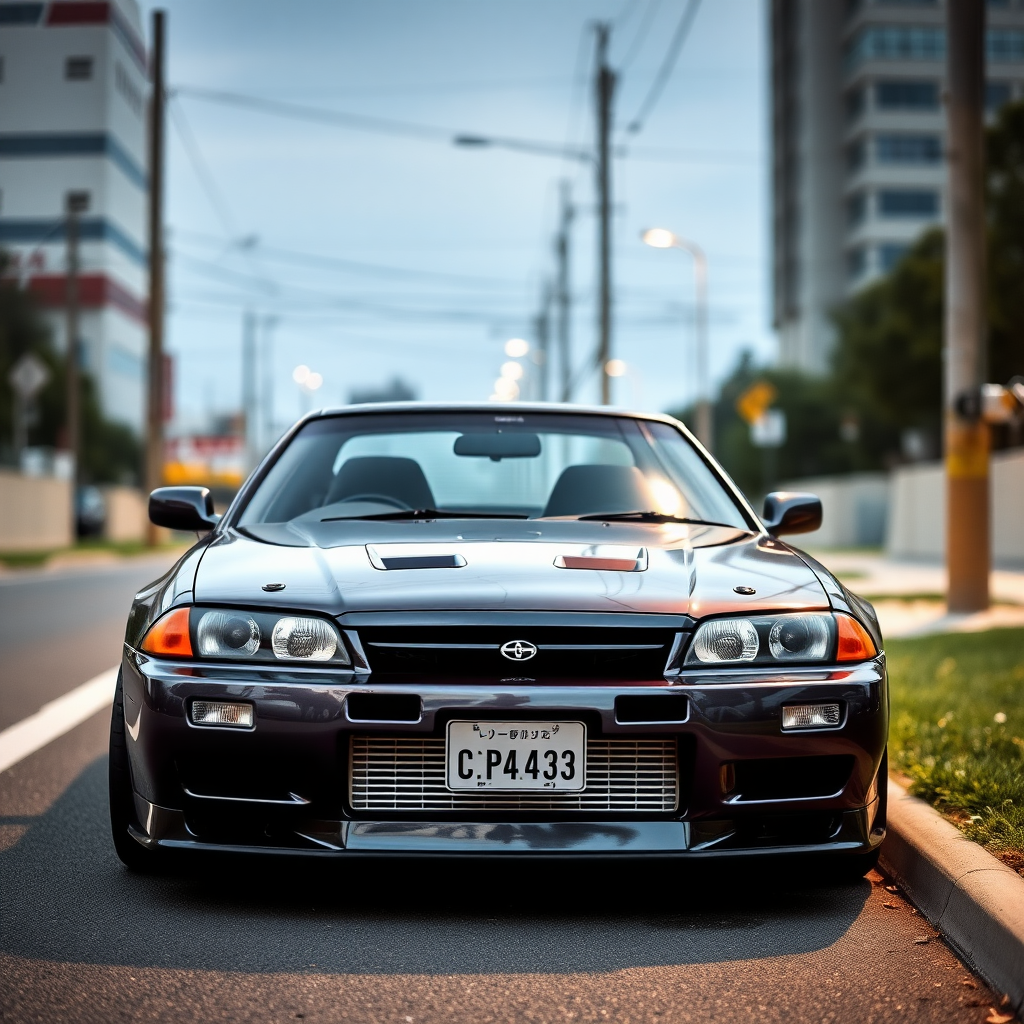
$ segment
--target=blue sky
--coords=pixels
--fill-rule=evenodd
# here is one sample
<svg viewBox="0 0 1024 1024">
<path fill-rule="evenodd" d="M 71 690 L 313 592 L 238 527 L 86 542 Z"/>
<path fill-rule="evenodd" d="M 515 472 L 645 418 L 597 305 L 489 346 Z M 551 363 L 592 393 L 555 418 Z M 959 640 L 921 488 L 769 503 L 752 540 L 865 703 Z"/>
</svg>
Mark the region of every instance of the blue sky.
<svg viewBox="0 0 1024 1024">
<path fill-rule="evenodd" d="M 283 426 L 300 412 L 302 399 L 290 376 L 295 364 L 306 363 L 325 377 L 316 405 L 343 403 L 350 392 L 401 376 L 425 399 L 485 399 L 491 392 L 509 336 L 529 336 L 545 279 L 551 273 L 559 180 L 570 179 L 579 210 L 573 237 L 574 358 L 582 367 L 595 348 L 593 188 L 589 166 L 572 160 L 452 146 L 449 131 L 585 145 L 592 143 L 591 74 L 594 20 L 612 21 L 611 64 L 622 71 L 615 105 L 616 137 L 632 151 L 614 163 L 615 354 L 630 368 L 615 384 L 615 403 L 660 411 L 693 397 L 692 266 L 683 252 L 649 250 L 638 241 L 641 228 L 664 225 L 700 243 L 709 252 L 712 373 L 720 378 L 745 346 L 769 360 L 774 354 L 768 299 L 765 14 L 761 0 L 705 0 L 667 87 L 639 137 L 624 132 L 644 98 L 684 8 L 683 0 L 378 0 L 372 2 L 169 0 L 169 81 L 175 89 L 169 126 L 170 301 L 168 345 L 176 357 L 177 409 L 189 418 L 234 409 L 240 404 L 242 311 L 256 313 L 272 356 L 259 375 L 273 391 L 273 420 Z M 442 129 L 421 137 L 376 133 L 286 118 L 208 101 L 191 90 L 219 90 Z M 580 401 L 597 398 L 597 377 L 592 374 L 578 392 Z"/>
</svg>

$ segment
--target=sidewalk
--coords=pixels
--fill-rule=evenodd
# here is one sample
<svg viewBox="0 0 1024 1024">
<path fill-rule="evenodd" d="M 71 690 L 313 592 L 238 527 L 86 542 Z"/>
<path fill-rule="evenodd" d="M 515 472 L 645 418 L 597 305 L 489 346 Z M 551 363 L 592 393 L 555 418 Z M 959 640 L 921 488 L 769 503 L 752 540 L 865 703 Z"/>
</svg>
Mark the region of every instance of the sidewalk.
<svg viewBox="0 0 1024 1024">
<path fill-rule="evenodd" d="M 947 613 L 944 597 L 947 580 L 944 565 L 915 562 L 902 562 L 888 559 L 882 553 L 819 550 L 810 552 L 835 573 L 854 592 L 868 597 L 874 605 L 885 637 L 916 636 L 942 632 L 971 632 L 1003 627 L 1024 627 L 1024 570 L 994 570 L 991 575 L 990 591 L 993 604 L 987 611 L 968 615 Z"/>
</svg>

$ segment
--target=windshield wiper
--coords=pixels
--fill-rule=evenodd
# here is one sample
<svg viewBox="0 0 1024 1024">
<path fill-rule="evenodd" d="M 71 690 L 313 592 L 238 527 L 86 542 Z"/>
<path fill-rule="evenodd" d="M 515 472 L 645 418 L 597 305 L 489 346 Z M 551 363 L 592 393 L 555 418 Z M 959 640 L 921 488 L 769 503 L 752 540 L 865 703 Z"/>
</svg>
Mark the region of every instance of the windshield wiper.
<svg viewBox="0 0 1024 1024">
<path fill-rule="evenodd" d="M 638 510 L 633 511 L 614 513 L 601 513 L 589 514 L 576 517 L 579 521 L 621 521 L 663 524 L 668 523 L 679 523 L 699 525 L 727 525 L 699 519 L 680 517 L 661 513 L 651 510 Z"/>
<path fill-rule="evenodd" d="M 439 519 L 526 519 L 528 516 L 500 513 L 464 512 L 433 509 L 407 509 L 373 514 L 360 514 L 349 516 L 337 516 L 329 517 L 319 520 L 323 522 L 354 520 L 416 520 Z"/>
</svg>

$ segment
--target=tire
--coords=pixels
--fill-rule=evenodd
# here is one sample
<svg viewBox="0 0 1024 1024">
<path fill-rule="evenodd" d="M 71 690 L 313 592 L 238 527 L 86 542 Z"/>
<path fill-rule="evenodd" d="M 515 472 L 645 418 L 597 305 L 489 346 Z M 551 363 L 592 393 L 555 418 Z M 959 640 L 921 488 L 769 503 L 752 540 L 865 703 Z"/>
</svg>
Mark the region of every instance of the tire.
<svg viewBox="0 0 1024 1024">
<path fill-rule="evenodd" d="M 870 871 L 876 867 L 880 853 L 879 848 L 869 852 L 856 855 L 843 865 L 839 877 L 839 881 L 853 883 L 859 881 Z"/>
<path fill-rule="evenodd" d="M 877 866 L 880 854 L 880 846 L 869 852 L 855 855 L 844 862 L 834 876 L 841 882 L 857 882 Z M 879 787 L 879 803 L 872 824 L 872 829 L 886 826 L 887 804 L 888 750 L 887 745 L 881 758 L 877 776 Z"/>
<path fill-rule="evenodd" d="M 122 676 L 119 670 L 116 686 L 111 718 L 108 765 L 109 805 L 112 839 L 117 856 L 128 869 L 138 872 L 150 872 L 156 868 L 160 859 L 158 854 L 141 846 L 129 833 L 129 825 L 137 825 L 134 805 L 133 790 L 125 732 L 124 702 Z"/>
</svg>

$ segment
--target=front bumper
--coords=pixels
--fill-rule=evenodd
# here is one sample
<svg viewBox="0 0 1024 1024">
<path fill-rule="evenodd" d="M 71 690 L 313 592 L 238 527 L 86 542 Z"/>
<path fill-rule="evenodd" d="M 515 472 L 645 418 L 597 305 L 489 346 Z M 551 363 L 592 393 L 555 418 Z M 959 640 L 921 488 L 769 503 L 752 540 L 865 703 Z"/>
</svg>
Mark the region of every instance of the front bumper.
<svg viewBox="0 0 1024 1024">
<path fill-rule="evenodd" d="M 876 781 L 887 737 L 888 703 L 884 658 L 839 669 L 755 669 L 683 673 L 678 679 L 636 683 L 496 685 L 492 682 L 374 684 L 363 675 L 308 669 L 287 671 L 154 660 L 126 647 L 123 665 L 126 725 L 136 804 L 135 838 L 144 846 L 329 856 L 677 856 L 693 859 L 816 852 L 840 856 L 871 852 L 885 836 L 884 789 Z M 609 739 L 646 737 L 675 738 L 680 753 L 677 808 L 667 813 L 521 812 L 354 812 L 348 797 L 347 743 L 352 735 L 441 736 L 450 717 L 514 719 L 531 716 L 585 718 L 590 735 Z M 783 773 L 775 791 L 761 784 L 746 791 L 736 783 L 765 762 L 820 765 L 800 758 L 846 759 L 850 769 L 837 789 L 815 793 L 813 781 L 785 789 L 800 773 Z M 191 726 L 187 717 L 189 702 L 195 699 L 244 700 L 255 705 L 256 725 L 251 731 Z M 353 692 L 418 696 L 422 710 L 417 721 L 353 721 L 347 699 Z M 615 697 L 670 694 L 686 702 L 682 721 L 644 724 L 617 720 Z M 779 724 L 783 704 L 835 700 L 844 708 L 840 727 L 784 734 Z"/>
</svg>

